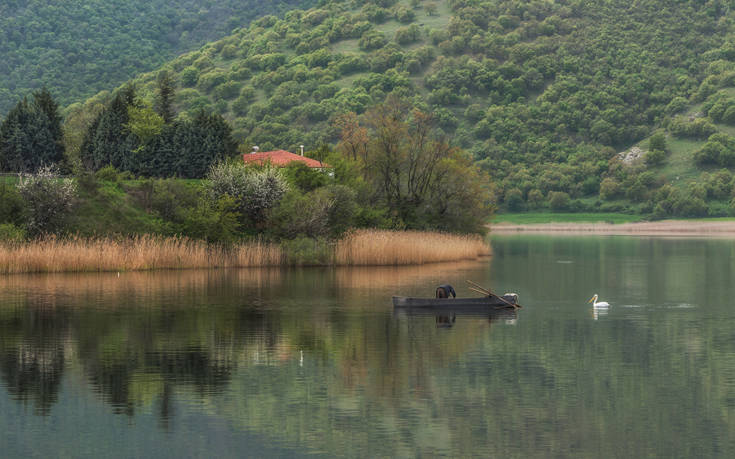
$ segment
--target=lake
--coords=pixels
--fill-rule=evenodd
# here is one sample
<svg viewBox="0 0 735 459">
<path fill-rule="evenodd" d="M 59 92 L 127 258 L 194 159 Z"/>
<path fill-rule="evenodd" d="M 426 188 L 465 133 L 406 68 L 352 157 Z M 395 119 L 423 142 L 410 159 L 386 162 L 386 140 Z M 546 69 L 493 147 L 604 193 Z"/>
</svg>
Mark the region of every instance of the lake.
<svg viewBox="0 0 735 459">
<path fill-rule="evenodd" d="M 734 457 L 735 443 L 735 240 L 581 236 L 508 235 L 492 237 L 493 257 L 477 261 L 409 267 L 270 269 L 16 276 L 0 277 L 0 449 L 2 457 L 334 457 L 490 456 L 495 457 Z M 449 281 L 461 296 L 475 295 L 465 282 L 469 278 L 498 292 L 517 291 L 522 308 L 516 314 L 436 316 L 393 313 L 391 295 L 433 296 L 435 286 Z M 586 302 L 596 292 L 611 307 L 595 308 Z"/>
</svg>

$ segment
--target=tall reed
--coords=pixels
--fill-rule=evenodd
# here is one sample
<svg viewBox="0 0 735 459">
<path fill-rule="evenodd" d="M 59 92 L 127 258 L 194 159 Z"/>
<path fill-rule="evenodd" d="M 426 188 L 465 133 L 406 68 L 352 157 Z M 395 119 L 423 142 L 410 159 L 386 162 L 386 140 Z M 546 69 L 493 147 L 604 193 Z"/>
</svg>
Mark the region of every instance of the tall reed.
<svg viewBox="0 0 735 459">
<path fill-rule="evenodd" d="M 294 262 L 281 245 L 259 241 L 243 243 L 229 248 L 211 245 L 204 242 L 185 238 L 144 235 L 128 239 L 47 238 L 24 243 L 0 243 L 0 274 L 112 271 L 128 271 L 168 269 L 284 266 Z M 335 265 L 406 265 L 477 258 L 490 253 L 490 248 L 480 237 L 409 231 L 401 232 L 370 230 L 361 230 L 352 233 L 334 245 L 334 257 L 330 257 Z"/>
<path fill-rule="evenodd" d="M 489 245 L 480 237 L 475 235 L 458 235 L 442 233 L 415 231 L 360 230 L 354 232 L 338 242 L 335 249 L 335 264 L 340 265 L 405 265 L 478 258 L 477 257 L 491 254 Z"/>
<path fill-rule="evenodd" d="M 87 239 L 79 238 L 61 239 L 52 237 L 25 243 L 0 245 L 0 273 L 80 272 L 89 271 L 118 271 L 197 268 L 268 266 L 279 265 L 283 257 L 280 247 L 274 244 L 255 242 L 241 244 L 231 249 L 226 249 L 199 241 L 184 238 L 143 235 L 129 239 Z"/>
</svg>

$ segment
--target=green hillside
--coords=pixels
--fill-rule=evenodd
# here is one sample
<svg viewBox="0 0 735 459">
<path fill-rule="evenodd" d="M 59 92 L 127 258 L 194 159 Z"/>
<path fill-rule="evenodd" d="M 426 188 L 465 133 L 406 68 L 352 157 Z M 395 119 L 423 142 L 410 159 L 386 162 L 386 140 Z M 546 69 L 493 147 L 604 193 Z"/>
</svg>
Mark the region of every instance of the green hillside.
<svg viewBox="0 0 735 459">
<path fill-rule="evenodd" d="M 83 99 L 101 90 L 110 88 L 142 72 L 153 69 L 179 54 L 195 48 L 208 41 L 222 37 L 256 17 L 277 12 L 300 5 L 314 5 L 312 0 L 277 0 L 273 1 L 251 0 L 36 0 L 3 0 L 0 4 L 0 113 L 6 113 L 19 97 L 46 85 L 64 105 Z"/>
<path fill-rule="evenodd" d="M 232 124 L 235 138 L 246 147 L 297 149 L 301 143 L 312 149 L 323 143 L 335 144 L 340 133 L 334 122 L 341 113 L 352 111 L 360 114 L 392 93 L 433 114 L 442 130 L 493 176 L 497 202 L 501 210 L 544 209 L 652 213 L 662 195 L 657 193 L 671 175 L 698 180 L 700 167 L 691 157 L 696 146 L 686 139 L 670 141 L 671 155 L 660 164 L 653 161 L 622 164 L 617 153 L 641 143 L 657 129 L 671 124 L 678 112 L 704 100 L 721 87 L 730 87 L 729 81 L 704 80 L 714 71 L 725 72 L 735 59 L 730 1 L 689 2 L 668 0 L 622 1 L 432 1 L 426 0 L 345 2 L 332 0 L 308 11 L 289 11 L 282 19 L 266 16 L 227 37 L 179 57 L 162 67 L 175 75 L 179 86 L 175 105 L 184 119 L 202 108 L 223 114 Z M 139 92 L 153 98 L 157 71 L 133 80 Z M 110 96 L 102 93 L 85 106 L 69 108 L 70 119 Z M 663 212 L 674 215 L 702 214 L 679 204 Z M 617 189 L 600 189 L 601 185 L 617 185 Z"/>
</svg>

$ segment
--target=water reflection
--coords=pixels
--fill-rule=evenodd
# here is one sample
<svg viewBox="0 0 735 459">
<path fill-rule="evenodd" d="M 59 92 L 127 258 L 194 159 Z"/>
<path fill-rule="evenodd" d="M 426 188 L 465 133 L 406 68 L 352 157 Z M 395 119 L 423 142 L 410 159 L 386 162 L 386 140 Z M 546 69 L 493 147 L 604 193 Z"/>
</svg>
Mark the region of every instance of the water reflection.
<svg viewBox="0 0 735 459">
<path fill-rule="evenodd" d="M 264 444 L 282 446 L 288 453 L 369 456 L 651 456 L 730 456 L 735 442 L 735 313 L 730 302 L 735 288 L 727 275 L 735 266 L 729 241 L 644 241 L 628 238 L 579 239 L 497 238 L 492 261 L 409 268 L 198 271 L 4 277 L 0 278 L 0 442 L 11 455 L 59 455 L 60 444 L 91 452 L 98 441 L 113 442 L 122 457 L 155 450 L 160 455 L 243 455 L 237 440 L 253 435 Z M 500 290 L 519 291 L 524 310 L 489 313 L 394 311 L 390 295 L 432 296 L 435 285 L 447 282 L 459 287 L 469 278 Z M 576 299 L 577 293 L 595 285 L 615 307 L 605 314 Z M 706 275 L 693 268 L 705 260 L 718 269 Z M 81 428 L 99 435 L 77 435 Z M 596 256 L 606 263 L 587 263 Z M 131 445 L 147 445 L 136 452 Z"/>
</svg>

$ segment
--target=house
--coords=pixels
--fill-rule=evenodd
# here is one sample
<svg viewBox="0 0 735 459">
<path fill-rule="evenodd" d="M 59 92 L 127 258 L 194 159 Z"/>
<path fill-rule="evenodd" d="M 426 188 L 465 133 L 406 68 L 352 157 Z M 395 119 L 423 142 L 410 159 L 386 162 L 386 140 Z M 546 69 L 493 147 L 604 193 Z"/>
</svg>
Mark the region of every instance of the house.
<svg viewBox="0 0 735 459">
<path fill-rule="evenodd" d="M 332 166 L 317 160 L 303 156 L 303 148 L 301 156 L 284 150 L 278 150 L 263 152 L 258 152 L 255 147 L 253 152 L 243 154 L 243 160 L 245 164 L 263 164 L 269 162 L 273 165 L 279 167 L 283 167 L 293 162 L 301 162 L 307 165 L 308 167 L 322 171 L 331 170 Z"/>
</svg>

